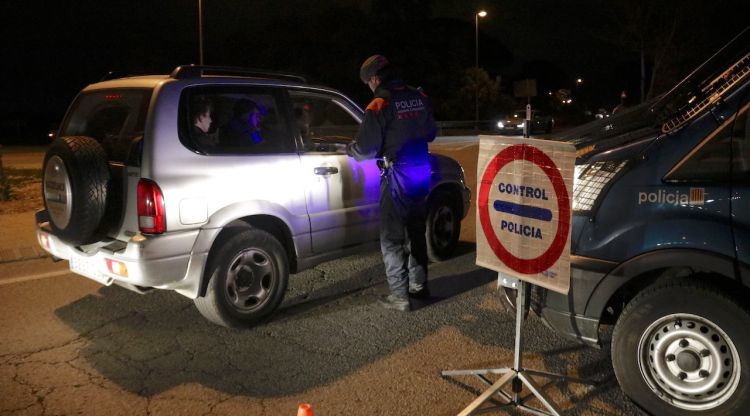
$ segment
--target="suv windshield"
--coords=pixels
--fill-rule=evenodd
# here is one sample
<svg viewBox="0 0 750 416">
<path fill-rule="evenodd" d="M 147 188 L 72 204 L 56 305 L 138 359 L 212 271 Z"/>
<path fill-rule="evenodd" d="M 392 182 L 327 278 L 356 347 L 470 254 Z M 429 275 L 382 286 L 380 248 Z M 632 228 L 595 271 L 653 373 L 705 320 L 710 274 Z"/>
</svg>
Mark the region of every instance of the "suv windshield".
<svg viewBox="0 0 750 416">
<path fill-rule="evenodd" d="M 750 28 L 749 26 L 668 92 L 642 104 L 622 111 L 611 117 L 588 123 L 559 135 L 558 139 L 571 142 L 580 148 L 616 136 L 618 143 L 624 143 L 652 134 L 669 133 L 678 129 L 705 109 L 732 91 L 746 79 L 750 73 Z"/>
</svg>

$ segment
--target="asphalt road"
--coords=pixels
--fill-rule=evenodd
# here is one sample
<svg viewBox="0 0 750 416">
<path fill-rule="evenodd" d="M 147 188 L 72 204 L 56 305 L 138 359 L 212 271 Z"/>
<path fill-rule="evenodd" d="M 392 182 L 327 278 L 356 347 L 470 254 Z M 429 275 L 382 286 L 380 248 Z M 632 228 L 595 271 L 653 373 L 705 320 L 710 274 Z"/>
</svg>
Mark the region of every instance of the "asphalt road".
<svg viewBox="0 0 750 416">
<path fill-rule="evenodd" d="M 430 266 L 432 298 L 420 303 L 412 313 L 383 310 L 374 303 L 375 296 L 386 291 L 382 262 L 378 251 L 336 260 L 291 277 L 289 290 L 282 306 L 269 322 L 244 330 L 222 328 L 205 321 L 187 298 L 171 292 L 157 291 L 142 296 L 115 286 L 105 287 L 66 271 L 67 262 L 53 263 L 47 258 L 0 262 L 0 415 L 295 415 L 300 402 L 311 402 L 316 415 L 456 415 L 487 387 L 471 376 L 445 380 L 440 370 L 509 367 L 513 361 L 515 317 L 503 309 L 496 288 L 496 273 L 474 265 L 473 215 L 466 219 L 457 257 Z M 538 380 L 567 415 L 641 415 L 640 411 L 623 395 L 614 378 L 607 346 L 599 351 L 559 337 L 532 315 L 524 325 L 524 366 L 598 381 L 594 387 Z M 440 150 L 459 159 L 474 178 L 476 150 L 461 143 Z M 499 410 L 490 414 L 517 414 L 511 410 Z"/>
<path fill-rule="evenodd" d="M 378 252 L 336 260 L 292 277 L 285 303 L 271 321 L 248 330 L 227 329 L 210 324 L 197 313 L 190 300 L 174 293 L 159 291 L 143 296 L 118 287 L 106 287 L 64 271 L 65 264 L 53 264 L 46 259 L 3 264 L 0 288 L 0 415 L 106 414 L 112 415 L 294 415 L 299 402 L 312 402 L 316 415 L 455 415 L 486 387 L 475 378 L 442 379 L 440 370 L 506 367 L 512 364 L 515 319 L 502 308 L 495 286 L 495 273 L 475 266 L 473 246 L 463 243 L 459 257 L 430 267 L 433 298 L 422 303 L 411 313 L 383 310 L 372 302 L 375 294 L 385 291 L 382 263 Z M 569 415 L 608 415 L 639 414 L 622 394 L 613 377 L 608 351 L 587 348 L 559 337 L 533 317 L 525 323 L 525 366 L 600 381 L 597 387 L 562 384 L 546 384 L 547 391 Z M 31 280 L 17 280 L 32 273 L 38 277 Z"/>
</svg>

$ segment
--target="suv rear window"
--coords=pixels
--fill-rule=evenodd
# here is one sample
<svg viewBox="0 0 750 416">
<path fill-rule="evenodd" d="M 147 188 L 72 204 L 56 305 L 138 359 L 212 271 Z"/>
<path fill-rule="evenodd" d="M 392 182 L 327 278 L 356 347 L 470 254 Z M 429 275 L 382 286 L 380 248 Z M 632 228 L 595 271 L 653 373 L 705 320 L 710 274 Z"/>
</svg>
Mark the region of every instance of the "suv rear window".
<svg viewBox="0 0 750 416">
<path fill-rule="evenodd" d="M 61 129 L 61 136 L 87 136 L 95 139 L 102 144 L 110 159 L 123 161 L 127 160 L 134 145 L 142 139 L 148 107 L 152 91 L 147 89 L 117 89 L 86 92 L 79 95 L 73 105 Z"/>
<path fill-rule="evenodd" d="M 151 94 L 151 90 L 112 90 L 88 92 L 80 95 L 75 102 L 70 113 L 61 129 L 61 134 L 65 136 L 89 136 L 100 142 L 113 137 L 121 138 L 125 137 L 132 138 L 143 134 L 148 103 Z"/>
</svg>

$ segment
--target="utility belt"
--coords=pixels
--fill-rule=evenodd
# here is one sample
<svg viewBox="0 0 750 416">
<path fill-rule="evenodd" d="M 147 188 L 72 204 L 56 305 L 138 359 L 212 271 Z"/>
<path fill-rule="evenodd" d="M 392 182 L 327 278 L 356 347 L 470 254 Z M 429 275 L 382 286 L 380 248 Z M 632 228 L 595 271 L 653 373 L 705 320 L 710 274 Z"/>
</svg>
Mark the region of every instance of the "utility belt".
<svg viewBox="0 0 750 416">
<path fill-rule="evenodd" d="M 405 217 L 417 207 L 422 204 L 429 191 L 430 175 L 430 168 L 429 163 L 425 164 L 399 163 L 392 159 L 384 157 L 383 159 L 379 159 L 377 163 L 381 171 L 381 176 L 386 184 L 392 200 L 400 216 Z"/>
<path fill-rule="evenodd" d="M 395 160 L 387 157 L 383 157 L 383 158 L 377 160 L 377 165 L 381 172 L 381 176 L 385 176 L 387 173 L 387 171 L 391 170 L 396 164 Z"/>
<path fill-rule="evenodd" d="M 405 168 L 408 166 L 428 165 L 428 162 L 410 161 L 408 157 L 404 160 L 401 160 L 384 156 L 381 158 L 377 159 L 377 163 L 382 175 L 385 171 L 400 167 Z"/>
</svg>

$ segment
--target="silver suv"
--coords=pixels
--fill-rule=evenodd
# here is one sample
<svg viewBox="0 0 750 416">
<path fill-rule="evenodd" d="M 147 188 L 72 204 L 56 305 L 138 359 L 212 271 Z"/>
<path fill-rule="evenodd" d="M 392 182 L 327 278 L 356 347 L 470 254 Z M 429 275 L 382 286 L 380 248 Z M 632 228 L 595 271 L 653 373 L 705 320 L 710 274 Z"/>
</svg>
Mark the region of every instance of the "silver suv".
<svg viewBox="0 0 750 416">
<path fill-rule="evenodd" d="M 300 77 L 231 68 L 180 66 L 169 75 L 108 79 L 87 87 L 75 98 L 43 163 L 44 210 L 37 212 L 37 234 L 40 245 L 56 259 L 68 259 L 72 271 L 106 285 L 116 284 L 141 293 L 155 288 L 172 290 L 193 299 L 199 311 L 210 321 L 226 326 L 250 325 L 271 314 L 284 297 L 289 275 L 373 245 L 378 240 L 380 171 L 375 160 L 358 162 L 346 156 L 345 145 L 353 139 L 364 114 L 347 96 L 329 88 L 310 85 Z M 457 244 L 461 220 L 467 213 L 470 194 L 460 165 L 448 157 L 432 155 L 432 188 L 428 198 L 427 241 L 432 261 L 449 257 Z M 194 115 L 208 103 L 210 122 L 204 118 L 199 130 Z"/>
</svg>

